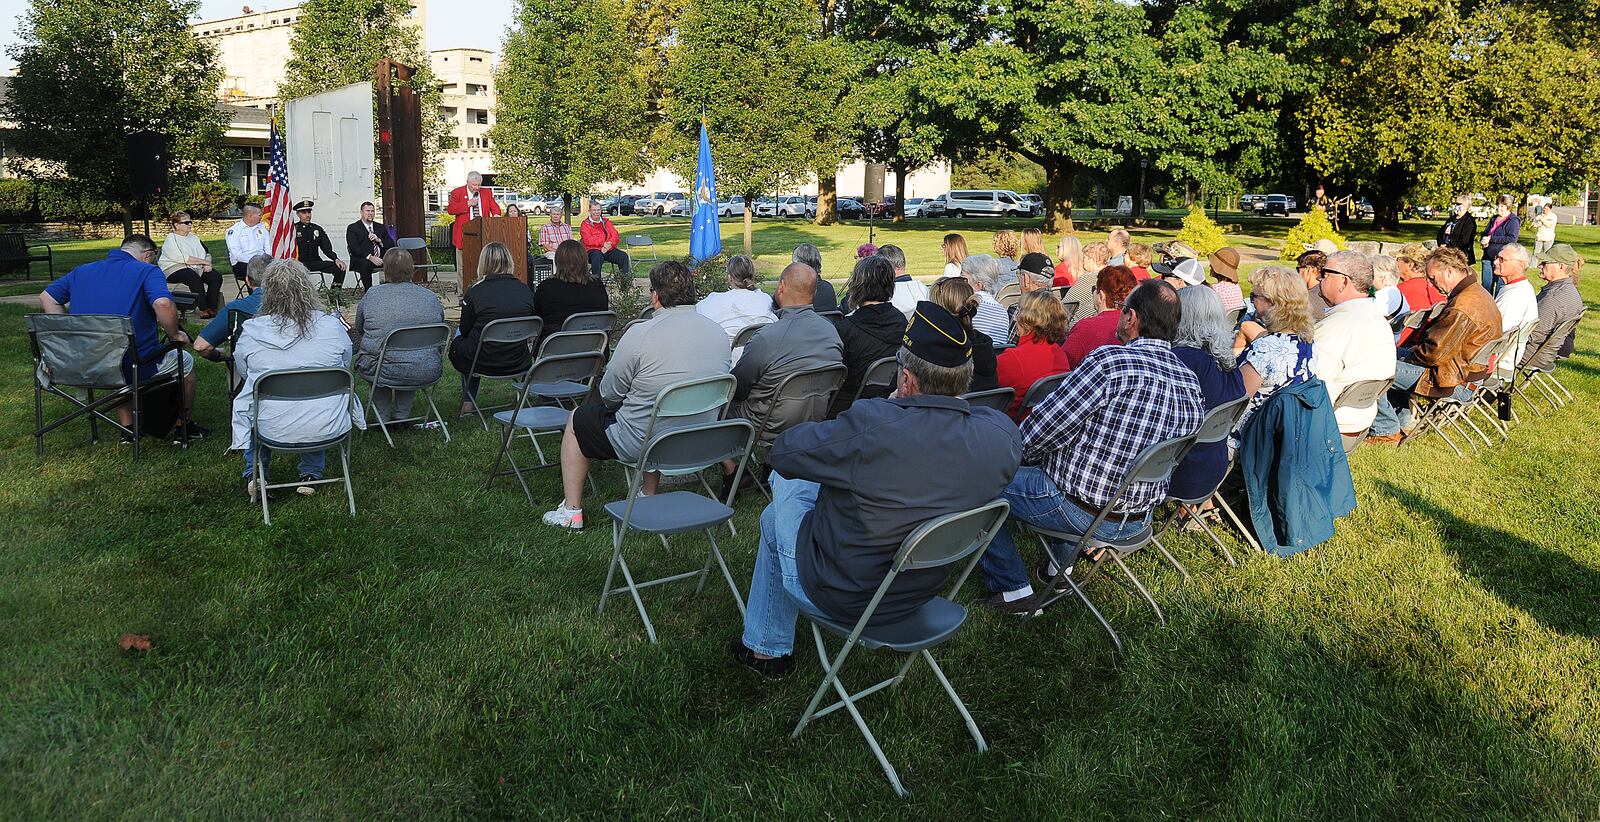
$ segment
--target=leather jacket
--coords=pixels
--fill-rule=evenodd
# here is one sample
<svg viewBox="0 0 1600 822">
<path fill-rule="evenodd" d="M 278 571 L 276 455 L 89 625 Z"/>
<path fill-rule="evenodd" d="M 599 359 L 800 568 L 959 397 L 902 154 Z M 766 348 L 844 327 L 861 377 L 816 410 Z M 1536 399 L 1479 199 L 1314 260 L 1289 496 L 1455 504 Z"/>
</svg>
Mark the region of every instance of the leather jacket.
<svg viewBox="0 0 1600 822">
<path fill-rule="evenodd" d="M 1481 348 L 1501 336 L 1501 314 L 1491 295 L 1479 283 L 1476 277 L 1468 275 L 1448 294 L 1445 311 L 1424 329 L 1420 340 L 1412 349 L 1410 361 L 1427 369 L 1416 384 L 1417 393 L 1431 397 L 1446 397 L 1458 386 L 1481 378 L 1488 370 L 1474 368 L 1471 361 Z"/>
</svg>

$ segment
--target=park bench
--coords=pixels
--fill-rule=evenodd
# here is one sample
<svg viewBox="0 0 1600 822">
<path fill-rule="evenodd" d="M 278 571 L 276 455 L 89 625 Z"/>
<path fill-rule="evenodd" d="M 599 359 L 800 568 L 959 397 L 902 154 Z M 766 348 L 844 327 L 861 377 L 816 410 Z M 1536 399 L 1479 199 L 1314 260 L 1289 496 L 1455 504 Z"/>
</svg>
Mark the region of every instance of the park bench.
<svg viewBox="0 0 1600 822">
<path fill-rule="evenodd" d="M 31 275 L 31 262 L 42 261 L 48 263 L 51 277 L 53 278 L 53 256 L 50 246 L 42 243 L 28 244 L 25 234 L 18 232 L 0 234 L 0 274 L 7 273 L 20 268 L 26 273 Z M 39 254 L 33 251 L 42 247 L 45 253 Z"/>
</svg>

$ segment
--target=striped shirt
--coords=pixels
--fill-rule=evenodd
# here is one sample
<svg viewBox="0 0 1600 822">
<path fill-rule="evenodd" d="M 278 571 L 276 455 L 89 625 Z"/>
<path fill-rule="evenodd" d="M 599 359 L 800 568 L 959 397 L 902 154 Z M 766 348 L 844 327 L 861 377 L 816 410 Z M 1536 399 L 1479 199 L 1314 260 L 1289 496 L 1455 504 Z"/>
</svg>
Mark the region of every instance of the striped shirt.
<svg viewBox="0 0 1600 822">
<path fill-rule="evenodd" d="M 1094 507 L 1110 503 L 1135 458 L 1144 448 L 1170 438 L 1195 433 L 1205 414 L 1204 398 L 1193 372 L 1176 357 L 1168 341 L 1139 338 L 1125 344 L 1095 348 L 1067 376 L 1059 388 L 1036 406 L 1021 427 L 1024 444 L 1024 463 L 1040 466 L 1062 492 Z M 1143 514 L 1166 497 L 1168 481 L 1136 482 L 1125 493 L 1117 513 Z"/>
<path fill-rule="evenodd" d="M 553 251 L 561 242 L 572 239 L 571 228 L 565 223 L 556 223 L 546 222 L 541 228 L 539 238 L 540 248 Z"/>
</svg>

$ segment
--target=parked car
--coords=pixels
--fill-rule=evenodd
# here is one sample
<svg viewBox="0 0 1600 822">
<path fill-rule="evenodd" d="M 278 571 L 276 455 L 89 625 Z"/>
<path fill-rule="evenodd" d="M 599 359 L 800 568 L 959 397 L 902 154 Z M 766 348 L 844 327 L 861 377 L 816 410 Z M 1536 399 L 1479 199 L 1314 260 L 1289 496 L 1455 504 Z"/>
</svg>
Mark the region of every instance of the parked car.
<svg viewBox="0 0 1600 822">
<path fill-rule="evenodd" d="M 1288 207 L 1291 212 L 1299 210 L 1298 202 L 1293 195 L 1286 195 L 1287 203 Z"/>
<path fill-rule="evenodd" d="M 948 216 L 957 219 L 970 216 L 1018 217 L 1034 216 L 1034 207 L 1021 199 L 1021 195 L 1007 190 L 991 189 L 968 189 L 964 190 L 953 190 L 944 195 Z"/>
<path fill-rule="evenodd" d="M 786 195 L 776 198 L 765 198 L 758 201 L 755 214 L 759 217 L 801 218 L 806 216 L 806 198 L 798 195 Z"/>
<path fill-rule="evenodd" d="M 1240 210 L 1246 212 L 1251 212 L 1257 210 L 1257 205 L 1264 201 L 1264 195 L 1258 194 L 1243 194 L 1239 196 L 1238 205 Z"/>
<path fill-rule="evenodd" d="M 904 212 L 904 216 L 908 218 L 923 216 L 923 207 L 929 198 L 909 198 L 905 201 Z"/>
<path fill-rule="evenodd" d="M 1441 213 L 1439 209 L 1432 205 L 1417 205 L 1412 208 L 1412 212 L 1417 218 L 1431 220 L 1437 218 Z"/>
<path fill-rule="evenodd" d="M 687 214 L 687 196 L 680 192 L 657 192 L 636 200 L 634 204 L 634 213 L 643 215 L 666 216 L 682 216 Z"/>
<path fill-rule="evenodd" d="M 946 195 L 940 195 L 935 197 L 926 199 L 920 209 L 920 216 L 930 218 L 947 216 L 948 212 Z"/>
<path fill-rule="evenodd" d="M 806 204 L 805 211 L 805 217 L 808 219 L 815 219 L 818 207 L 817 196 L 807 196 L 805 199 Z"/>
<path fill-rule="evenodd" d="M 1041 195 L 1033 194 L 1023 194 L 1019 197 L 1030 204 L 1033 208 L 1035 216 L 1041 215 L 1044 210 L 1044 202 Z"/>
<path fill-rule="evenodd" d="M 720 200 L 717 206 L 717 213 L 719 217 L 743 216 L 746 212 L 743 195 L 736 195 Z"/>
<path fill-rule="evenodd" d="M 1286 195 L 1278 194 L 1268 194 L 1255 207 L 1257 213 L 1267 216 L 1277 215 L 1289 216 L 1291 209 L 1290 200 Z"/>
<path fill-rule="evenodd" d="M 1355 201 L 1355 211 L 1357 216 L 1364 219 L 1372 219 L 1375 215 L 1375 210 L 1367 198 L 1363 197 Z"/>
<path fill-rule="evenodd" d="M 635 202 L 640 198 L 635 195 L 618 195 L 603 200 L 601 204 L 604 213 L 613 216 L 627 216 L 635 213 Z"/>
<path fill-rule="evenodd" d="M 851 197 L 839 197 L 836 202 L 836 209 L 841 219 L 862 219 L 865 215 L 865 207 L 859 199 Z"/>
</svg>

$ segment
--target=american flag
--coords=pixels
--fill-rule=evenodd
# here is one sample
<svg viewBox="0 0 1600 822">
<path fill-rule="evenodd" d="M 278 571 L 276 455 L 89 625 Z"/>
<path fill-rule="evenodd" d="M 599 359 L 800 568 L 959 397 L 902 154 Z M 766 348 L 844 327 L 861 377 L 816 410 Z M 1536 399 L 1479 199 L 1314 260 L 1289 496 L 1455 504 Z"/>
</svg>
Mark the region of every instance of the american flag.
<svg viewBox="0 0 1600 822">
<path fill-rule="evenodd" d="M 284 144 L 274 124 L 270 130 L 269 169 L 264 210 L 270 233 L 270 254 L 278 259 L 287 259 L 295 257 L 294 238 L 294 226 L 295 216 L 292 210 Z"/>
</svg>

